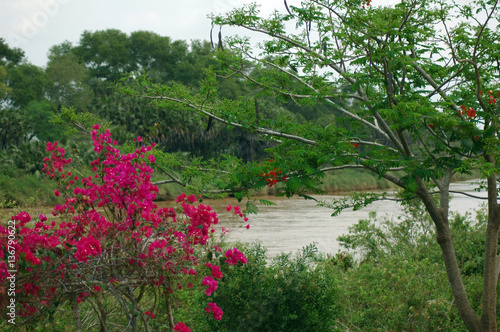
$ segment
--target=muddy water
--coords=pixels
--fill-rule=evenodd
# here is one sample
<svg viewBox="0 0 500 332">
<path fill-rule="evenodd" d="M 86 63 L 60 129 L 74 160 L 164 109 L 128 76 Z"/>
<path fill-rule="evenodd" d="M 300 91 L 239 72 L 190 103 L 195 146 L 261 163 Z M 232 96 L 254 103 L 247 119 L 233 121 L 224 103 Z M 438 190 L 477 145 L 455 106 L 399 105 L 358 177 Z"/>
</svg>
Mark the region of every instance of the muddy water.
<svg viewBox="0 0 500 332">
<path fill-rule="evenodd" d="M 315 242 L 319 250 L 326 253 L 336 253 L 340 247 L 336 239 L 340 235 L 348 233 L 348 227 L 360 220 L 368 217 L 370 212 L 376 212 L 378 217 L 395 217 L 401 212 L 398 204 L 393 201 L 379 201 L 359 211 L 346 210 L 338 216 L 331 217 L 331 209 L 316 206 L 314 201 L 297 198 L 286 199 L 282 198 L 272 198 L 266 197 L 265 199 L 274 201 L 278 206 L 259 206 L 259 214 L 249 216 L 251 229 L 246 229 L 241 221 L 229 221 L 231 215 L 226 212 L 225 207 L 230 204 L 235 206 L 238 201 L 230 199 L 215 201 L 206 201 L 218 214 L 223 226 L 234 229 L 229 233 L 229 239 L 247 242 L 261 241 L 268 250 L 268 256 L 273 257 L 282 252 L 295 252 L 305 245 Z M 462 213 L 478 208 L 485 200 L 475 199 L 462 195 L 454 194 L 450 204 L 450 210 Z M 475 195 L 484 197 L 485 193 L 474 192 L 470 182 L 453 183 L 450 190 L 463 191 Z M 336 196 L 322 196 L 321 199 L 325 200 L 334 199 Z"/>
<path fill-rule="evenodd" d="M 359 220 L 368 217 L 369 213 L 375 211 L 379 217 L 396 217 L 400 212 L 400 208 L 395 201 L 379 201 L 359 211 L 346 210 L 336 217 L 331 217 L 331 209 L 318 207 L 314 201 L 297 198 L 286 199 L 268 196 L 263 198 L 275 202 L 277 206 L 259 206 L 259 214 L 249 216 L 250 230 L 243 227 L 248 224 L 243 222 L 238 218 L 234 218 L 234 214 L 228 213 L 225 208 L 229 205 L 239 205 L 235 199 L 227 199 L 211 201 L 206 199 L 203 204 L 210 205 L 218 214 L 222 226 L 231 230 L 227 239 L 248 242 L 260 241 L 268 250 L 268 256 L 273 257 L 282 252 L 295 252 L 304 246 L 315 242 L 319 250 L 326 253 L 336 253 L 340 247 L 336 239 L 340 235 L 348 233 L 348 228 Z M 450 205 L 450 210 L 462 213 L 478 208 L 485 200 L 474 199 L 466 196 L 455 194 Z M 453 183 L 450 190 L 463 191 L 475 195 L 483 197 L 487 194 L 474 192 L 470 182 Z M 34 216 L 44 212 L 50 219 L 50 208 L 28 210 Z M 15 210 L 5 209 L 0 212 L 1 220 L 6 220 Z M 317 198 L 324 200 L 332 200 L 337 196 L 322 196 Z M 160 205 L 171 205 L 172 201 Z"/>
</svg>

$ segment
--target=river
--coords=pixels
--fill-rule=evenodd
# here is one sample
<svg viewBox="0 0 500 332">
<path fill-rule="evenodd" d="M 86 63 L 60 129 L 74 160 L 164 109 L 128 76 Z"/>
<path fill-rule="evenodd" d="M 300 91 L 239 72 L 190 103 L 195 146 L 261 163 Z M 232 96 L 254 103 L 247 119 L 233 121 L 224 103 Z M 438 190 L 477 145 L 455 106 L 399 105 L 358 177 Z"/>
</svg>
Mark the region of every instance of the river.
<svg viewBox="0 0 500 332">
<path fill-rule="evenodd" d="M 314 201 L 301 198 L 285 198 L 265 197 L 265 199 L 275 202 L 277 206 L 259 206 L 259 213 L 255 215 L 249 215 L 250 230 L 243 227 L 247 224 L 237 220 L 231 221 L 231 214 L 226 212 L 225 206 L 238 204 L 235 199 L 228 199 L 203 202 L 209 205 L 218 213 L 222 226 L 233 230 L 227 235 L 229 240 L 248 242 L 260 241 L 268 251 L 268 257 L 274 257 L 283 252 L 295 252 L 304 246 L 315 242 L 320 252 L 335 253 L 340 249 L 337 236 L 348 233 L 348 228 L 359 220 L 368 217 L 370 212 L 376 212 L 378 217 L 396 217 L 401 213 L 401 209 L 396 201 L 378 201 L 358 211 L 345 210 L 339 216 L 331 217 L 332 210 L 322 207 L 318 207 Z M 458 194 L 454 194 L 450 204 L 450 210 L 463 214 L 478 208 L 486 201 Z M 452 183 L 450 190 L 461 191 L 475 195 L 485 197 L 485 192 L 478 193 L 473 190 L 472 181 Z M 316 198 L 324 200 L 331 200 L 339 196 L 321 196 Z"/>
<path fill-rule="evenodd" d="M 396 217 L 401 211 L 400 206 L 395 201 L 378 201 L 369 206 L 357 211 L 345 210 L 339 216 L 331 217 L 332 210 L 322 207 L 318 207 L 314 201 L 301 198 L 284 198 L 268 196 L 262 198 L 273 201 L 277 206 L 266 206 L 258 205 L 260 212 L 255 215 L 249 215 L 249 223 L 244 223 L 238 218 L 234 218 L 234 214 L 226 211 L 228 205 L 238 205 L 237 199 L 229 198 L 218 200 L 206 200 L 202 203 L 211 206 L 218 214 L 221 226 L 231 230 L 228 235 L 228 240 L 233 241 L 251 242 L 259 241 L 268 249 L 268 257 L 274 257 L 283 252 L 295 252 L 304 246 L 314 242 L 320 251 L 326 253 L 336 253 L 340 248 L 337 238 L 340 235 L 348 233 L 348 228 L 361 219 L 368 217 L 370 212 L 376 212 L 378 217 Z M 486 201 L 461 195 L 455 194 L 450 204 L 450 210 L 462 213 L 478 208 Z M 450 190 L 461 191 L 484 197 L 486 193 L 473 192 L 472 181 L 453 183 Z M 43 213 L 50 215 L 46 208 L 28 210 L 35 215 Z M 4 209 L 0 214 L 2 219 L 12 214 L 15 209 Z M 327 200 L 332 200 L 339 196 L 319 196 L 318 199 Z M 161 205 L 171 205 L 172 201 L 158 204 Z M 246 224 L 250 224 L 250 229 L 245 229 Z"/>
</svg>

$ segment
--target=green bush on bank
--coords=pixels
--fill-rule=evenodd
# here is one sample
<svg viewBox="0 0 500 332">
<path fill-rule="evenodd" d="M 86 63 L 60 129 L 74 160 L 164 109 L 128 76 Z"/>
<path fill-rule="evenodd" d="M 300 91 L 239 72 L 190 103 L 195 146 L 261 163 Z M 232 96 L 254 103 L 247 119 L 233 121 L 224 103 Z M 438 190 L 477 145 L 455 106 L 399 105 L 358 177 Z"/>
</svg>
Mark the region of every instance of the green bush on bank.
<svg viewBox="0 0 500 332">
<path fill-rule="evenodd" d="M 41 179 L 39 174 L 30 174 L 21 169 L 19 169 L 5 165 L 0 165 L 0 208 L 9 208 L 17 206 L 40 206 L 55 203 L 55 197 L 53 191 L 55 188 L 54 182 Z"/>
<path fill-rule="evenodd" d="M 362 220 L 351 227 L 349 234 L 339 237 L 339 241 L 352 254 L 356 253 L 359 257 L 359 263 L 353 268 L 341 273 L 344 281 L 340 292 L 343 305 L 342 323 L 354 330 L 387 331 L 466 331 L 454 305 L 439 247 L 429 218 L 416 206 L 409 204 L 406 208 L 405 217 L 397 221 L 387 220 L 380 221 L 374 216 L 368 220 Z M 473 307 L 479 314 L 481 305 L 484 237 L 486 230 L 486 218 L 484 210 L 478 210 L 474 219 L 471 214 L 454 216 L 450 225 L 463 280 Z M 338 273 L 338 269 L 331 268 L 332 273 Z"/>
<path fill-rule="evenodd" d="M 222 321 L 215 321 L 209 317 L 193 317 L 189 312 L 195 312 L 194 307 L 202 305 L 203 301 L 179 302 L 181 307 L 176 314 L 184 320 L 190 319 L 196 331 L 302 331 L 306 330 L 323 331 L 466 331 L 454 305 L 439 247 L 435 241 L 435 235 L 428 216 L 417 206 L 408 203 L 405 209 L 406 214 L 398 220 L 378 220 L 375 215 L 352 226 L 349 233 L 339 238 L 347 252 L 339 253 L 332 257 L 318 256 L 310 246 L 295 258 L 287 253 L 266 264 L 264 249 L 258 245 L 248 246 L 244 252 L 249 259 L 246 266 L 222 266 L 224 274 L 231 278 L 221 280 L 219 287 L 210 300 L 217 303 L 225 312 Z M 465 284 L 475 310 L 480 311 L 482 282 L 482 250 L 484 246 L 485 218 L 484 211 L 477 211 L 476 217 L 455 215 L 451 224 L 456 249 Z"/>
<path fill-rule="evenodd" d="M 314 246 L 308 246 L 294 258 L 289 254 L 284 254 L 274 259 L 270 264 L 266 265 L 266 251 L 259 243 L 246 248 L 244 252 L 249 261 L 246 265 L 230 266 L 226 264 L 220 264 L 224 277 L 219 283 L 219 288 L 211 297 L 210 302 L 216 302 L 224 311 L 224 315 L 221 321 L 214 321 L 209 314 L 197 321 L 191 320 L 192 331 L 332 331 L 334 325 L 340 311 L 340 306 L 337 281 L 334 274 L 326 273 L 325 266 L 316 263 L 321 259 Z M 185 321 L 190 318 L 189 313 L 193 311 L 188 306 L 181 308 L 178 318 Z M 202 298 L 196 305 L 201 305 L 205 303 Z"/>
</svg>

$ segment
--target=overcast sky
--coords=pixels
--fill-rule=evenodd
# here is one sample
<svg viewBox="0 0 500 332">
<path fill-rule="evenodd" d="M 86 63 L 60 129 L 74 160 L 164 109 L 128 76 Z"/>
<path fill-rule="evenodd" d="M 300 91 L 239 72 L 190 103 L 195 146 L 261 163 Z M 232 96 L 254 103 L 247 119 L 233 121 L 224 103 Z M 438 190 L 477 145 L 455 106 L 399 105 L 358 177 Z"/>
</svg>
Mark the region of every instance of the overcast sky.
<svg viewBox="0 0 500 332">
<path fill-rule="evenodd" d="M 175 40 L 209 39 L 211 25 L 207 15 L 211 13 L 223 13 L 247 3 L 254 2 L 262 4 L 261 11 L 265 15 L 276 9 L 285 12 L 283 0 L 100 0 L 0 0 L 0 37 L 6 40 L 9 46 L 22 48 L 30 62 L 39 66 L 45 66 L 47 61 L 47 53 L 50 48 L 67 40 L 76 44 L 84 30 L 94 31 L 113 28 L 128 33 L 140 30 L 152 31 L 164 36 L 168 36 Z M 289 5 L 299 5 L 301 0 L 288 0 Z"/>
</svg>

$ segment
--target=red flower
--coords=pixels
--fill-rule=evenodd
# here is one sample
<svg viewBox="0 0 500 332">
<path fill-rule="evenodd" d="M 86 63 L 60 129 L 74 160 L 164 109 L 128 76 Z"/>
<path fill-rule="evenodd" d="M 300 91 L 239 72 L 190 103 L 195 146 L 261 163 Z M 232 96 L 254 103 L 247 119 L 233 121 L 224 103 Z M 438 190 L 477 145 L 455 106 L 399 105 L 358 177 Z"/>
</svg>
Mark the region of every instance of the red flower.
<svg viewBox="0 0 500 332">
<path fill-rule="evenodd" d="M 471 119 L 475 117 L 476 115 L 476 113 L 474 109 L 472 108 L 468 108 L 466 112 L 467 116 Z"/>
</svg>

